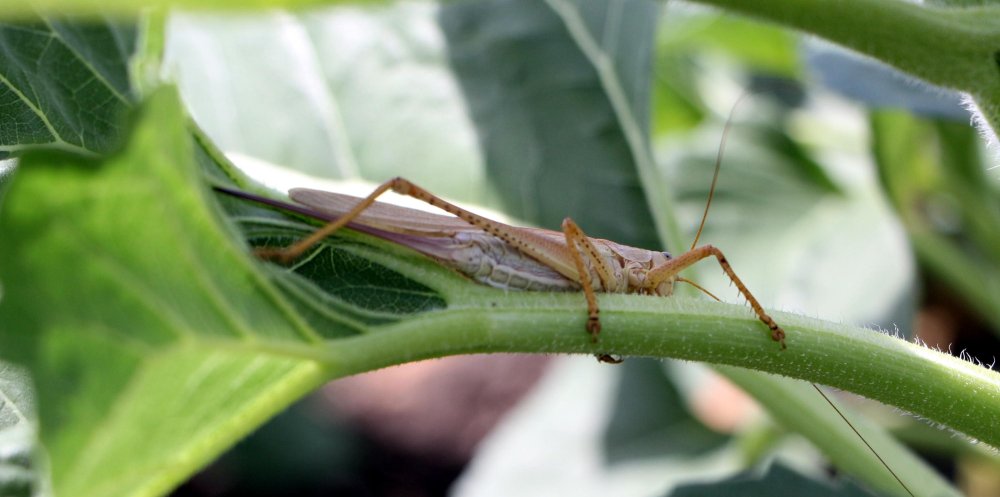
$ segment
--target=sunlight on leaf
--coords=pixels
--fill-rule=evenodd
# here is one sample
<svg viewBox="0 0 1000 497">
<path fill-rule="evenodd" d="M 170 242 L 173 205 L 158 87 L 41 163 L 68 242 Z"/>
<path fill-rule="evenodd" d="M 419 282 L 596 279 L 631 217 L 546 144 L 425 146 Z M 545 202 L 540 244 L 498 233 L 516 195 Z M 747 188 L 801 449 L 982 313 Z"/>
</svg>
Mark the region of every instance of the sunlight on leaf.
<svg viewBox="0 0 1000 497">
<path fill-rule="evenodd" d="M 274 12 L 235 16 L 187 14 L 173 16 L 169 24 L 166 63 L 194 117 L 222 150 L 249 156 L 320 177 L 347 179 L 365 178 L 376 183 L 401 174 L 436 192 L 447 193 L 459 200 L 483 201 L 489 190 L 474 137 L 457 85 L 447 65 L 443 36 L 435 22 L 436 5 L 423 1 L 370 8 L 338 7 L 298 13 Z M 247 125 L 266 122 L 267 126 Z"/>
</svg>

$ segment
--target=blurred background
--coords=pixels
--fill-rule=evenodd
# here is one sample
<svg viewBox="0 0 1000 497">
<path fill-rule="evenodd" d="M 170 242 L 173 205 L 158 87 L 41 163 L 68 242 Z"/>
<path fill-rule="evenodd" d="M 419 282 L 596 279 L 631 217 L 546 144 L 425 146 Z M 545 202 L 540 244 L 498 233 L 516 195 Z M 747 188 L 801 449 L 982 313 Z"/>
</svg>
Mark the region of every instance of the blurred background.
<svg viewBox="0 0 1000 497">
<path fill-rule="evenodd" d="M 340 180 L 375 184 L 400 174 L 444 197 L 504 213 L 516 222 L 552 228 L 569 214 L 590 234 L 638 246 L 681 252 L 690 244 L 704 207 L 727 116 L 734 115 L 715 198 L 701 242 L 720 246 L 764 306 L 901 335 L 991 366 L 996 358 L 1000 318 L 1000 215 L 995 152 L 986 150 L 959 95 L 932 87 L 815 39 L 682 2 L 531 2 L 515 0 L 460 0 L 443 4 L 412 2 L 240 15 L 174 14 L 169 20 L 165 72 L 178 81 L 193 116 L 219 146 L 259 181 L 280 188 Z M 816 450 L 775 424 L 742 392 L 697 364 L 631 360 L 615 368 L 584 358 L 497 355 L 458 357 L 406 365 L 333 382 L 280 415 L 175 492 L 174 496 L 285 495 L 407 496 L 566 495 L 708 495 L 733 491 L 700 489 L 701 482 L 722 480 L 768 462 L 794 470 L 767 474 L 786 485 L 835 473 Z M 846 396 L 841 399 L 883 423 L 971 496 L 1000 495 L 1000 466 L 995 453 L 882 406 Z M 688 275 L 727 301 L 741 301 L 710 262 Z M 612 60 L 611 77 L 595 69 L 592 47 Z M 865 492 L 842 482 L 838 496 Z"/>
</svg>

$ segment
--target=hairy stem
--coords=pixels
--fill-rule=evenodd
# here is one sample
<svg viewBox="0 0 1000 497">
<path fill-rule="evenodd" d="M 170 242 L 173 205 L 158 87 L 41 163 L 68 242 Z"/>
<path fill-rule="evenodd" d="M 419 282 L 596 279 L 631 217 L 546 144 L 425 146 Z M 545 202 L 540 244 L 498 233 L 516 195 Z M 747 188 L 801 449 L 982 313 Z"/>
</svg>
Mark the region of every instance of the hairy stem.
<svg viewBox="0 0 1000 497">
<path fill-rule="evenodd" d="M 481 306 L 456 306 L 446 310 L 427 313 L 359 336 L 332 341 L 325 350 L 309 347 L 299 352 L 327 364 L 332 376 L 342 376 L 409 361 L 455 354 L 492 352 L 599 353 L 682 359 L 741 367 L 806 380 L 857 393 L 951 427 L 994 446 L 1000 445 L 1000 428 L 993 415 L 1000 410 L 1000 374 L 949 355 L 869 330 L 776 312 L 787 332 L 788 350 L 782 351 L 752 314 L 742 306 L 678 298 L 669 299 L 628 296 L 601 296 L 604 331 L 595 345 L 584 331 L 585 313 L 580 312 L 577 294 L 497 294 L 498 299 Z"/>
</svg>

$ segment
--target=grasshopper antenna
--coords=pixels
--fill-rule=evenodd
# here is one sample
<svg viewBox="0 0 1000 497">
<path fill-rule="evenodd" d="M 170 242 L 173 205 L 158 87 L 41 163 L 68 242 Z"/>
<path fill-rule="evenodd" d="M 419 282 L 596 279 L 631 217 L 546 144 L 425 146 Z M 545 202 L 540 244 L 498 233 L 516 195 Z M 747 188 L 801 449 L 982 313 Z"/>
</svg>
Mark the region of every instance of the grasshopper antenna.
<svg viewBox="0 0 1000 497">
<path fill-rule="evenodd" d="M 844 421 L 877 459 L 881 464 L 911 497 L 916 497 L 913 493 L 896 473 L 891 468 L 860 433 L 857 429 L 846 417 L 842 412 L 820 388 L 816 383 L 810 383 L 813 387 Z"/>
<path fill-rule="evenodd" d="M 723 129 L 717 154 L 714 166 L 714 171 L 706 203 L 698 229 L 689 250 L 693 250 L 696 246 L 705 226 L 719 176 L 728 136 L 731 130 L 735 114 L 742 101 L 748 97 L 750 93 L 744 91 L 738 98 L 731 108 Z"/>
<path fill-rule="evenodd" d="M 740 95 L 731 108 L 723 129 L 714 166 L 714 171 L 703 215 L 690 249 L 695 249 L 705 226 L 719 176 L 722 162 L 728 137 L 731 130 L 735 114 L 740 104 L 753 92 L 745 92 Z M 816 383 L 810 383 L 817 393 L 821 396 L 864 444 L 879 462 L 887 471 L 911 497 L 916 497 L 896 473 L 869 443 L 859 431 Z M 685 278 L 679 278 L 680 281 L 690 284 L 719 302 L 717 297 L 704 288 L 692 281 Z"/>
<path fill-rule="evenodd" d="M 698 228 L 689 250 L 695 249 L 705 226 L 720 173 L 722 160 L 723 159 L 728 136 L 731 130 L 735 114 L 742 101 L 746 99 L 752 93 L 744 91 L 737 99 L 730 109 L 729 114 L 724 125 L 714 165 L 714 172 L 702 217 Z M 684 278 L 678 278 L 679 281 L 689 284 L 717 301 L 722 302 L 719 298 L 703 287 L 690 279 Z"/>
</svg>

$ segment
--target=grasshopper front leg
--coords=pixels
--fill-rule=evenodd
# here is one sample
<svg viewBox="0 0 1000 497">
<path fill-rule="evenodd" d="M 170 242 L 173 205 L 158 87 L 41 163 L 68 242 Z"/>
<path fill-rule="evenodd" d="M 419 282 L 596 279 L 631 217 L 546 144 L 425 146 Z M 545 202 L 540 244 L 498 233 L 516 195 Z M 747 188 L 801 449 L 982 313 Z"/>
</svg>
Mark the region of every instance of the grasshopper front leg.
<svg viewBox="0 0 1000 497">
<path fill-rule="evenodd" d="M 685 252 L 650 270 L 647 276 L 647 282 L 652 288 L 656 288 L 659 284 L 675 276 L 684 269 L 707 257 L 714 256 L 723 270 L 734 284 L 742 295 L 746 298 L 754 312 L 758 317 L 768 328 L 771 332 L 771 338 L 780 343 L 782 351 L 786 349 L 784 330 L 769 316 L 757 300 L 736 274 L 722 252 L 717 248 L 711 245 L 704 245 Z"/>
</svg>

